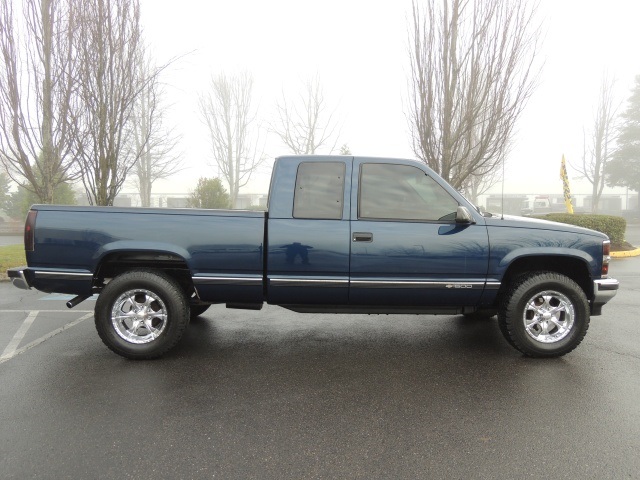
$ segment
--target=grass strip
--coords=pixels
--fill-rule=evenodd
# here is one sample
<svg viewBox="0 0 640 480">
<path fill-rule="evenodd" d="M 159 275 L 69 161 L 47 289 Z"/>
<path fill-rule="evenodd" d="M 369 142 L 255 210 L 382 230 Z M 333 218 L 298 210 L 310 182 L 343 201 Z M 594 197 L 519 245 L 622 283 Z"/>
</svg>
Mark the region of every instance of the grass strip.
<svg viewBox="0 0 640 480">
<path fill-rule="evenodd" d="M 6 272 L 8 268 L 16 267 L 26 265 L 26 260 L 24 246 L 20 244 L 18 245 L 0 246 L 0 280 L 5 280 L 8 278 Z"/>
</svg>

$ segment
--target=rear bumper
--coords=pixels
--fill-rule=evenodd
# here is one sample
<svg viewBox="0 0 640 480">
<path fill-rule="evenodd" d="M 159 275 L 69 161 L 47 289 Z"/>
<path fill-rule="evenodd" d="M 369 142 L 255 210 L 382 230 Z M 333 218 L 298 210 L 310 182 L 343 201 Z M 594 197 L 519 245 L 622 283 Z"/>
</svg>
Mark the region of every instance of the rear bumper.
<svg viewBox="0 0 640 480">
<path fill-rule="evenodd" d="M 7 270 L 7 274 L 14 286 L 18 288 L 28 290 L 32 288 L 28 281 L 26 277 L 24 272 L 27 267 L 18 267 L 12 268 Z"/>
<path fill-rule="evenodd" d="M 14 268 L 7 270 L 8 277 L 10 278 L 14 286 L 21 289 L 35 289 L 43 292 L 52 293 L 59 293 L 79 295 L 89 295 L 93 293 L 93 274 L 86 270 L 73 269 L 75 270 L 44 268 L 36 268 L 24 266 Z"/>
</svg>

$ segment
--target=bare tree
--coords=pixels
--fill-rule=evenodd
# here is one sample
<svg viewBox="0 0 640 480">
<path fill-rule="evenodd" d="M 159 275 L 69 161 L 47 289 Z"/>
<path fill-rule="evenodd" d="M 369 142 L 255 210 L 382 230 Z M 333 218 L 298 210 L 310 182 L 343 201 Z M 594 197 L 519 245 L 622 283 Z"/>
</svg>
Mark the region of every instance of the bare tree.
<svg viewBox="0 0 640 480">
<path fill-rule="evenodd" d="M 4 173 L 0 171 L 0 211 L 6 211 L 8 201 L 10 197 L 10 192 L 9 194 L 10 186 L 10 180 L 8 176 Z"/>
<path fill-rule="evenodd" d="M 335 111 L 329 111 L 320 82 L 318 75 L 304 82 L 304 90 L 300 95 L 297 103 L 292 104 L 283 92 L 281 100 L 276 104 L 277 118 L 271 129 L 294 154 L 316 154 L 318 150 L 324 148 L 330 152 L 335 150 L 338 140 L 338 123 L 334 120 Z"/>
<path fill-rule="evenodd" d="M 597 213 L 602 192 L 605 185 L 605 168 L 614 155 L 617 130 L 616 126 L 617 110 L 613 95 L 614 79 L 604 74 L 599 89 L 599 97 L 593 120 L 593 129 L 589 132 L 587 141 L 587 133 L 584 133 L 582 164 L 574 168 L 592 184 L 592 212 Z"/>
<path fill-rule="evenodd" d="M 479 196 L 485 193 L 492 187 L 503 179 L 503 173 L 502 168 L 492 168 L 489 172 L 477 171 L 473 174 L 467 177 L 462 189 L 467 197 L 473 204 L 477 205 Z"/>
<path fill-rule="evenodd" d="M 246 185 L 255 169 L 262 163 L 263 159 L 257 151 L 257 135 L 255 125 L 255 113 L 252 106 L 252 98 L 253 80 L 250 74 L 246 72 L 229 76 L 223 73 L 211 78 L 211 89 L 200 97 L 200 109 L 203 120 L 207 127 L 209 132 L 213 158 L 220 172 L 229 185 L 229 193 L 231 204 L 235 208 L 239 190 L 242 186 Z"/>
<path fill-rule="evenodd" d="M 73 40 L 77 22 L 76 3 L 72 0 L 24 0 L 24 21 L 20 22 L 14 15 L 12 0 L 0 1 L 0 160 L 11 178 L 23 187 L 36 195 L 38 202 L 53 203 L 56 187 L 72 179 L 77 175 L 73 146 L 77 136 L 74 109 L 76 102 L 74 78 L 77 63 Z"/>
<path fill-rule="evenodd" d="M 457 188 L 463 187 L 471 175 L 487 174 L 500 167 L 516 122 L 533 91 L 536 74 L 533 64 L 538 48 L 539 30 L 534 23 L 535 7 L 529 8 L 525 0 L 426 0 L 424 10 L 414 0 L 409 33 L 409 51 L 411 66 L 408 121 L 412 135 L 413 150 L 418 157 Z"/>
<path fill-rule="evenodd" d="M 130 139 L 131 131 L 129 127 L 137 97 L 150 79 L 142 77 L 138 65 L 142 62 L 141 51 L 140 7 L 138 0 L 77 0 L 81 10 L 81 25 L 78 46 L 81 62 L 78 79 L 82 105 L 82 127 L 86 135 L 78 140 L 79 158 L 83 172 L 82 178 L 90 204 L 111 205 L 122 187 L 127 175 L 137 162 L 141 152 Z"/>
<path fill-rule="evenodd" d="M 161 100 L 162 90 L 156 68 L 152 65 L 150 59 L 146 59 L 138 65 L 140 77 L 149 79 L 135 100 L 131 124 L 133 147 L 133 152 L 139 152 L 139 156 L 133 172 L 136 177 L 135 183 L 138 189 L 143 207 L 149 207 L 151 203 L 151 193 L 153 185 L 156 180 L 167 178 L 181 170 L 182 164 L 176 149 L 179 139 L 172 128 L 167 128 L 165 124 L 166 108 Z"/>
</svg>

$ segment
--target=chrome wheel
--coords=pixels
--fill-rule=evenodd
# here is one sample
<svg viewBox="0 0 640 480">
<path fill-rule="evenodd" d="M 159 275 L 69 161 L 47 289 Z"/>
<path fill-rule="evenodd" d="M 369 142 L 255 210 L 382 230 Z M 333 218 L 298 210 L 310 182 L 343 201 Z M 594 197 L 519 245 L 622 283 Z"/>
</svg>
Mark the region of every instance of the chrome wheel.
<svg viewBox="0 0 640 480">
<path fill-rule="evenodd" d="M 178 281 L 162 271 L 139 269 L 123 272 L 107 283 L 96 301 L 94 320 L 96 329 L 101 339 L 110 350 L 124 357 L 137 360 L 157 358 L 166 353 L 178 343 L 189 323 L 189 300 L 185 291 Z"/>
<path fill-rule="evenodd" d="M 113 304 L 111 315 L 111 323 L 118 336 L 129 343 L 138 344 L 146 344 L 154 341 L 164 332 L 167 325 L 167 308 L 161 298 L 152 291 L 144 289 L 133 289 L 125 292 L 119 296 Z"/>
<path fill-rule="evenodd" d="M 556 272 L 541 271 L 521 274 L 503 294 L 499 310 L 498 321 L 500 329 L 505 338 L 512 346 L 528 356 L 542 358 L 560 357 L 570 352 L 580 344 L 588 330 L 590 319 L 589 302 L 583 289 L 571 278 Z"/>
<path fill-rule="evenodd" d="M 575 310 L 573 305 L 567 296 L 557 291 L 551 290 L 546 290 L 536 294 L 526 302 L 523 315 L 523 320 L 526 333 L 533 339 L 538 342 L 546 344 L 558 342 L 565 338 L 571 331 L 573 327 L 575 318 Z"/>
</svg>

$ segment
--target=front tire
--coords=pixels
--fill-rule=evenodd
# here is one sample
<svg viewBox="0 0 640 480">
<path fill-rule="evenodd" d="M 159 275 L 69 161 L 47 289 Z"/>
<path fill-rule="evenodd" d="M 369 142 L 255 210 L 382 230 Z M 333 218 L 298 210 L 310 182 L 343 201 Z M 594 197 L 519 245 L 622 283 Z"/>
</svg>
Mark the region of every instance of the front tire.
<svg viewBox="0 0 640 480">
<path fill-rule="evenodd" d="M 501 305 L 498 319 L 501 332 L 509 343 L 524 354 L 531 357 L 559 357 L 575 349 L 582 341 L 589 327 L 590 315 L 588 301 L 584 292 L 576 282 L 561 274 L 550 272 L 535 272 L 520 277 L 506 294 Z"/>
<path fill-rule="evenodd" d="M 177 281 L 162 272 L 147 270 L 133 270 L 116 277 L 106 285 L 96 301 L 95 314 L 95 325 L 100 337 L 107 347 L 117 354 L 130 359 L 148 359 L 160 357 L 176 345 L 181 338 L 189 322 L 189 302 Z"/>
</svg>

